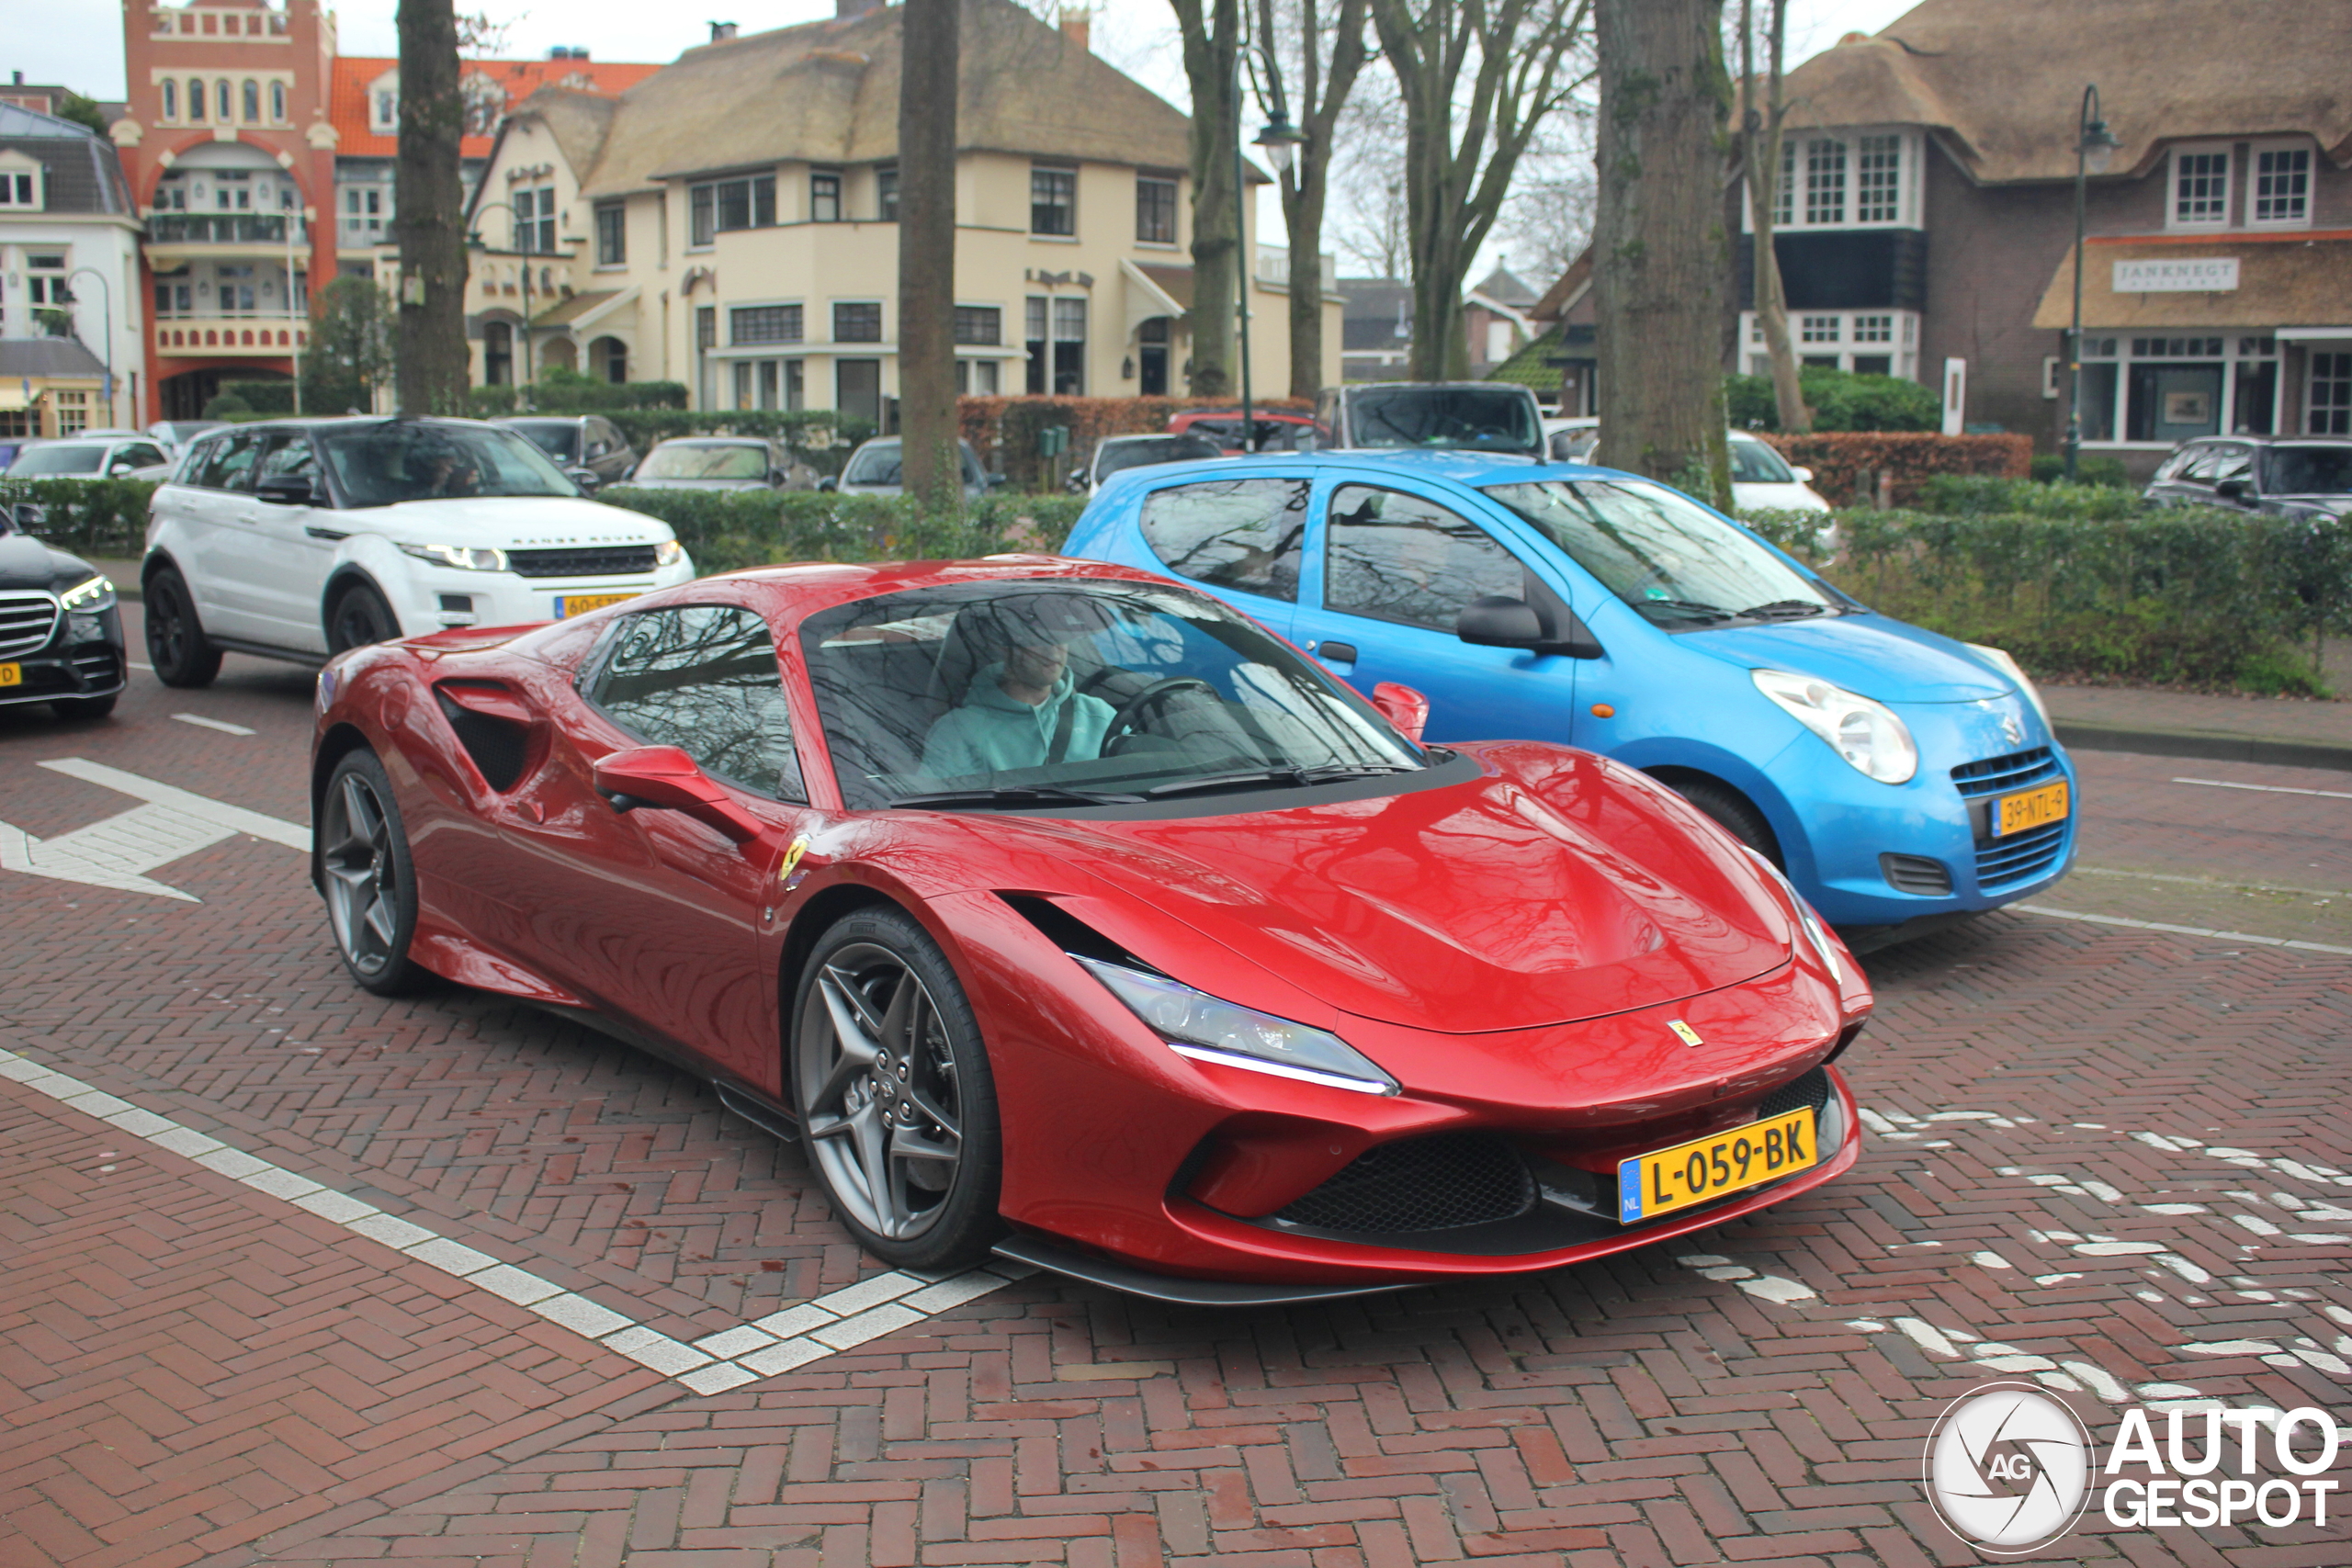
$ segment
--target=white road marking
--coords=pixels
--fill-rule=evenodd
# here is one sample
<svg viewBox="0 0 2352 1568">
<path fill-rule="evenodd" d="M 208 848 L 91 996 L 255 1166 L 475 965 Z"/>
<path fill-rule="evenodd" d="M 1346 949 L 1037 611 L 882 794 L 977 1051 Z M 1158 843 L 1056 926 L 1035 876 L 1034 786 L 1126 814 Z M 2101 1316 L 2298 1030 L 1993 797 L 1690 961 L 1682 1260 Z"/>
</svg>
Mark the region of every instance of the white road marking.
<svg viewBox="0 0 2352 1568">
<path fill-rule="evenodd" d="M 257 732 L 252 728 L 195 714 L 181 712 L 170 716 L 175 720 L 191 725 L 237 736 L 252 736 Z"/>
<path fill-rule="evenodd" d="M 2177 777 L 2169 781 L 2176 784 L 2268 793 L 2280 793 L 2352 800 L 2352 793 L 2285 786 L 2272 786 L 2205 779 Z"/>
<path fill-rule="evenodd" d="M 2151 873 L 2076 864 L 2069 874 L 2103 876 L 2184 885 L 2219 891 L 2239 891 L 2303 895 L 2324 898 L 2352 897 L 2352 891 L 2341 889 L 2320 889 L 2298 886 L 2232 882 L 2208 877 Z"/>
<path fill-rule="evenodd" d="M 654 1331 L 633 1318 L 419 1224 L 240 1150 L 172 1119 L 153 1113 L 11 1051 L 0 1048 L 0 1075 L 135 1136 L 480 1288 L 676 1381 L 695 1393 L 713 1394 L 820 1359 L 983 1296 L 1035 1271 L 1030 1266 L 997 1259 L 978 1268 L 946 1276 L 894 1270 L 752 1322 L 708 1335 L 690 1345 Z"/>
<path fill-rule="evenodd" d="M 125 661 L 132 668 L 153 672 L 153 667 L 150 664 L 135 660 Z"/>
<path fill-rule="evenodd" d="M 311 840 L 308 829 L 80 758 L 43 761 L 40 766 L 141 798 L 147 804 L 46 840 L 0 821 L 0 869 L 47 878 L 194 902 L 194 897 L 146 874 L 241 832 L 308 852 Z"/>
<path fill-rule="evenodd" d="M 2064 910 L 2040 905 L 2018 903 L 2011 908 L 2048 918 L 2150 931 L 2243 943 L 2352 956 L 2352 947 L 2124 918 Z"/>
</svg>

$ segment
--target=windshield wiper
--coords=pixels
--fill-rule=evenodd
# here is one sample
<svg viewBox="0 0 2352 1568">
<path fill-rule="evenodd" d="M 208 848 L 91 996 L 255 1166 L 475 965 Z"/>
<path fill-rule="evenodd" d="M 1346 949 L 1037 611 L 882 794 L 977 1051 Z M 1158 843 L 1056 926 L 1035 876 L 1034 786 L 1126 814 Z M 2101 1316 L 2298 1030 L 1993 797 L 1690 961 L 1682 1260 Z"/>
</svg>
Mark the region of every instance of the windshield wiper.
<svg viewBox="0 0 2352 1568">
<path fill-rule="evenodd" d="M 1305 787 L 1345 778 L 1391 774 L 1421 770 L 1404 764 L 1352 764 L 1336 763 L 1306 767 L 1273 768 L 1178 780 L 1147 789 L 1147 795 L 1157 798 L 1192 793 L 1268 784 Z"/>
<path fill-rule="evenodd" d="M 1837 612 L 1834 606 L 1815 601 L 1782 600 L 1750 607 L 1737 613 L 1742 617 L 1765 618 L 1801 618 Z"/>
<path fill-rule="evenodd" d="M 1669 610 L 1703 619 L 1728 619 L 1735 618 L 1732 613 L 1712 604 L 1677 599 L 1645 599 L 1633 604 L 1637 612 L 1645 612 L 1652 609 Z"/>
<path fill-rule="evenodd" d="M 1046 804 L 1121 805 L 1140 803 L 1145 797 L 1135 794 L 1089 792 L 1051 785 L 1030 785 L 926 792 L 898 796 L 886 803 L 888 808 L 945 808 L 961 807 L 1021 806 Z"/>
</svg>

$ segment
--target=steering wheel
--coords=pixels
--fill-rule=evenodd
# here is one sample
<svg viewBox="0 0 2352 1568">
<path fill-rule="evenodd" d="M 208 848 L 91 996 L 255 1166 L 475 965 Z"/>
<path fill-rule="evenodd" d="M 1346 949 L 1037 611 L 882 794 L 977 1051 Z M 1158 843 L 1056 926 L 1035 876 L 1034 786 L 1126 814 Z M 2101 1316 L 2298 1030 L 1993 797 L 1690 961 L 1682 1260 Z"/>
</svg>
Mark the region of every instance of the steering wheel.
<svg viewBox="0 0 2352 1568">
<path fill-rule="evenodd" d="M 1217 699 L 1216 689 L 1204 680 L 1194 677 L 1170 677 L 1154 682 L 1118 708 L 1103 732 L 1105 741 L 1122 733 L 1133 725 L 1137 717 L 1148 705 L 1162 701 L 1181 690 L 1196 688 Z"/>
</svg>

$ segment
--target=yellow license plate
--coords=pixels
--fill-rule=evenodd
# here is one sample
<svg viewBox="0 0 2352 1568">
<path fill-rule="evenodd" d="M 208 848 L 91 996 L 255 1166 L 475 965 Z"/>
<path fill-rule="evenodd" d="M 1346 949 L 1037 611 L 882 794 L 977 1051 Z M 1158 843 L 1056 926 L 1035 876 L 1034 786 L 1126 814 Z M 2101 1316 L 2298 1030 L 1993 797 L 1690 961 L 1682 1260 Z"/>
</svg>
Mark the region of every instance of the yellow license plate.
<svg viewBox="0 0 2352 1568">
<path fill-rule="evenodd" d="M 1994 837 L 2003 837 L 2066 818 L 2070 809 L 2070 792 L 2068 783 L 2063 781 L 1999 798 L 1994 817 Z"/>
<path fill-rule="evenodd" d="M 1624 1223 L 1642 1221 L 1816 1166 L 1821 1156 L 1815 1141 L 1815 1111 L 1804 1108 L 1624 1161 L 1619 1165 L 1620 1219 Z"/>
<path fill-rule="evenodd" d="M 624 602 L 638 596 L 635 592 L 571 595 L 559 597 L 556 604 L 557 618 L 567 618 Z"/>
<path fill-rule="evenodd" d="M 0 687 L 8 687 L 21 684 L 22 679 L 21 665 L 16 662 L 0 662 Z"/>
</svg>

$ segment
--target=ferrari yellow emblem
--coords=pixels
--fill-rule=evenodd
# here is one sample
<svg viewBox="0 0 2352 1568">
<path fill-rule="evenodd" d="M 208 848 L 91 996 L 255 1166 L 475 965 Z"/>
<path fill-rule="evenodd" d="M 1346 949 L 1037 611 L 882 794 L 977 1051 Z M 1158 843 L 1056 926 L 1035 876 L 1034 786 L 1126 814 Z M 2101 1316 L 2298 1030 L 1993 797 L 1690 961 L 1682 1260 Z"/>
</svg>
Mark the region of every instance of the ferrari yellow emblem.
<svg viewBox="0 0 2352 1568">
<path fill-rule="evenodd" d="M 804 834 L 796 838 L 787 849 L 780 865 L 777 878 L 779 883 L 786 882 L 790 877 L 809 847 L 809 838 Z"/>
<path fill-rule="evenodd" d="M 1681 1019 L 1668 1021 L 1668 1027 L 1687 1046 L 1697 1047 L 1704 1043 L 1696 1030 Z"/>
</svg>

